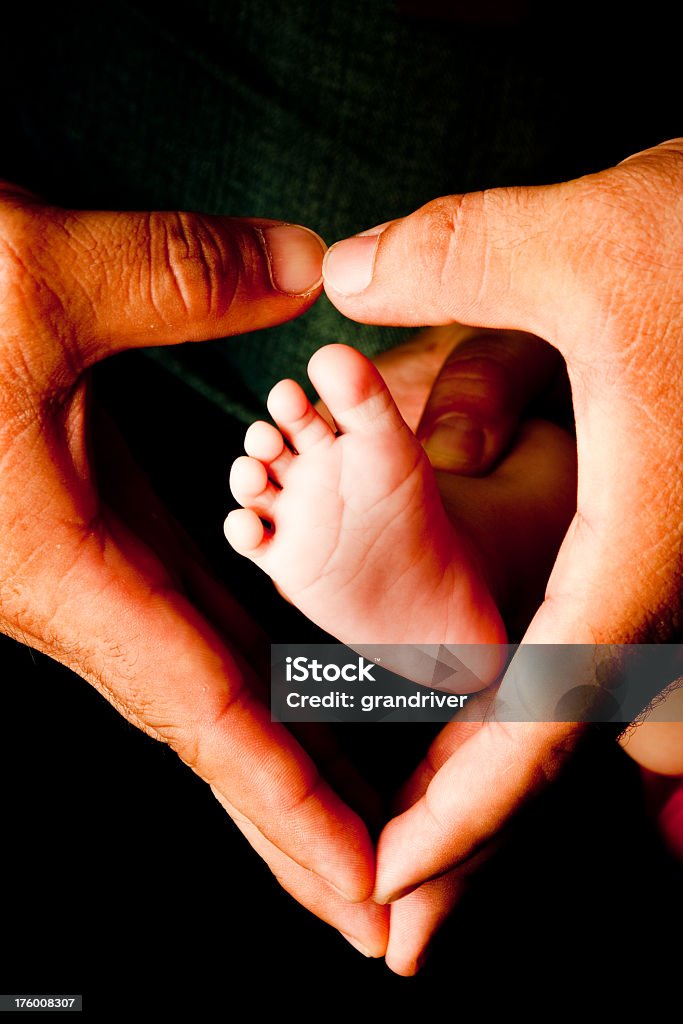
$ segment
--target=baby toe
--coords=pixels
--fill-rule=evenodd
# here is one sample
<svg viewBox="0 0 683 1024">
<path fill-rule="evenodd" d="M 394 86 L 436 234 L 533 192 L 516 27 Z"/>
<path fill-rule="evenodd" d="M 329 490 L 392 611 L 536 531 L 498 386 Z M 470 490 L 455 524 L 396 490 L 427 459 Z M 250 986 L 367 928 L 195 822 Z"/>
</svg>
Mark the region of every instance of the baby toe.
<svg viewBox="0 0 683 1024">
<path fill-rule="evenodd" d="M 268 477 L 282 487 L 288 469 L 294 458 L 292 451 L 288 448 L 280 431 L 273 425 L 264 421 L 258 421 L 251 425 L 246 432 L 244 445 L 247 455 L 259 460 L 267 465 Z"/>
<path fill-rule="evenodd" d="M 277 492 L 270 481 L 265 466 L 257 459 L 246 456 L 239 456 L 232 465 L 230 476 L 230 487 L 232 495 L 239 504 L 253 508 L 260 514 L 268 511 Z"/>
<path fill-rule="evenodd" d="M 235 551 L 241 554 L 253 557 L 263 543 L 265 535 L 265 529 L 259 517 L 253 510 L 242 508 L 230 512 L 224 523 L 224 531 L 226 538 Z"/>
<path fill-rule="evenodd" d="M 333 441 L 334 435 L 329 425 L 316 411 L 299 385 L 290 379 L 279 382 L 271 391 L 268 400 L 268 409 L 276 422 L 297 453 L 302 454 L 321 443 Z"/>
<path fill-rule="evenodd" d="M 275 426 L 264 421 L 257 421 L 250 425 L 245 436 L 244 447 L 247 455 L 267 464 L 273 463 L 287 450 L 281 433 Z"/>
</svg>

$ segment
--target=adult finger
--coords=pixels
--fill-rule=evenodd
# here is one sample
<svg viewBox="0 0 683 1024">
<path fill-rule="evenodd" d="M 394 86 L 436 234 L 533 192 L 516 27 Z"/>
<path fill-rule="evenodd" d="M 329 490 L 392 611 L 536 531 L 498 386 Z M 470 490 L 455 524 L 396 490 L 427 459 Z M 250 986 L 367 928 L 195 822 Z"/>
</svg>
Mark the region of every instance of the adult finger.
<svg viewBox="0 0 683 1024">
<path fill-rule="evenodd" d="M 530 332 L 551 342 L 578 369 L 604 365 L 604 357 L 623 350 L 622 326 L 653 343 L 642 322 L 645 313 L 658 333 L 666 335 L 666 320 L 659 322 L 663 307 L 675 311 L 672 289 L 677 284 L 680 254 L 677 238 L 683 141 L 675 139 L 633 156 L 617 166 L 582 178 L 549 186 L 504 188 L 438 198 L 406 217 L 337 243 L 326 252 L 323 269 L 327 297 L 348 317 L 363 322 L 419 326 L 457 323 Z"/>
<path fill-rule="evenodd" d="M 392 903 L 391 908 L 389 940 L 385 956 L 387 964 L 393 972 L 403 976 L 414 976 L 424 964 L 433 937 L 447 919 L 465 891 L 470 877 L 488 856 L 488 850 L 484 850 L 465 864 L 421 885 L 417 889 Z M 432 778 L 460 746 L 482 727 L 481 722 L 456 720 L 444 727 L 431 744 L 424 759 L 398 795 L 397 810 L 407 810 L 422 797 Z M 483 709 L 491 703 L 491 696 L 487 691 L 472 698 L 473 707 Z"/>
<path fill-rule="evenodd" d="M 575 182 L 545 187 L 499 189 L 437 199 L 404 218 L 390 223 L 377 234 L 364 234 L 336 243 L 327 251 L 323 271 L 327 295 L 346 316 L 364 322 L 411 325 L 462 323 L 523 330 L 544 337 L 551 337 L 564 296 L 568 257 L 577 263 L 586 247 L 577 245 L 580 230 L 586 229 L 585 219 L 577 226 L 580 191 Z"/>
<path fill-rule="evenodd" d="M 69 211 L 51 207 L 27 195 L 0 191 L 0 241 L 6 297 L 21 320 L 16 329 L 42 353 L 44 369 L 56 371 L 46 359 L 50 352 L 77 371 L 115 351 L 136 346 L 160 345 L 232 335 L 284 322 L 304 312 L 320 294 L 324 242 L 308 228 L 270 220 L 240 219 L 181 212 L 143 213 Z M 46 345 L 59 321 L 60 346 Z"/>
<path fill-rule="evenodd" d="M 391 909 L 389 939 L 385 956 L 387 965 L 394 973 L 406 977 L 414 976 L 424 964 L 430 943 L 438 930 L 450 915 L 463 893 L 466 883 L 462 868 L 447 873 L 441 877 L 425 883 L 412 892 L 392 904 Z"/>
<path fill-rule="evenodd" d="M 364 955 L 368 957 L 382 957 L 387 948 L 389 916 L 388 910 L 370 899 L 353 904 L 344 899 L 324 880 L 288 858 L 279 847 L 270 842 L 253 824 L 219 795 L 219 800 L 245 837 L 266 863 L 284 889 L 299 902 L 322 920 L 339 930 L 343 937 Z"/>
<path fill-rule="evenodd" d="M 481 331 L 470 336 L 450 353 L 435 380 L 418 427 L 417 432 L 435 469 L 474 475 L 487 472 L 506 450 L 529 403 L 547 390 L 562 367 L 562 360 L 554 348 L 535 336 L 515 331 Z"/>
<path fill-rule="evenodd" d="M 435 775 L 421 798 L 408 810 L 388 824 L 380 837 L 375 898 L 380 902 L 391 902 L 413 891 L 423 882 L 441 876 L 451 868 L 468 860 L 489 843 L 520 805 L 556 774 L 572 746 L 579 729 L 574 723 L 510 723 L 490 722 L 477 731 L 455 752 Z"/>
</svg>

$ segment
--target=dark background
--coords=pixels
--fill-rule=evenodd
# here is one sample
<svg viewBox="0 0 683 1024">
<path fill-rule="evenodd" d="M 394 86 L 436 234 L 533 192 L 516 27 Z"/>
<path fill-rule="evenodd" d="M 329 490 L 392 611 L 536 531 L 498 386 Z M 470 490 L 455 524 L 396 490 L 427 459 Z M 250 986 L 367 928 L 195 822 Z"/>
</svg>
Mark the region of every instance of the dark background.
<svg viewBox="0 0 683 1024">
<path fill-rule="evenodd" d="M 592 732 L 562 780 L 510 828 L 505 850 L 481 872 L 417 980 L 398 979 L 380 962 L 368 962 L 282 892 L 205 788 L 172 754 L 128 725 L 81 679 L 4 638 L 0 643 L 2 702 L 1 990 L 8 992 L 84 992 L 86 1011 L 122 1010 L 131 1000 L 152 1016 L 174 1009 L 193 1021 L 230 1013 L 238 990 L 254 1015 L 290 1009 L 303 1017 L 324 1015 L 326 994 L 337 1013 L 427 1012 L 436 1005 L 453 1014 L 538 1005 L 551 992 L 547 1013 L 583 1005 L 589 989 L 608 999 L 614 1013 L 635 989 L 675 994 L 673 928 L 681 921 L 681 872 L 665 852 L 645 813 L 638 771 L 605 733 Z M 679 67 L 673 32 L 655 5 L 599 22 L 588 6 L 569 5 L 552 14 L 523 4 L 509 24 L 482 24 L 445 4 L 426 5 L 418 18 L 390 3 L 337 5 L 198 2 L 180 16 L 153 4 L 30 6 L 7 17 L 0 42 L 0 80 L 4 108 L 0 174 L 74 206 L 188 208 L 299 219 L 332 240 L 413 208 L 437 194 L 492 185 L 559 180 L 606 166 L 636 150 L 681 133 Z M 373 353 L 403 335 L 348 324 L 323 300 L 302 322 L 246 339 L 114 360 L 97 375 L 100 398 L 114 413 L 158 489 L 224 576 L 281 641 L 306 640 L 311 628 L 274 596 L 267 581 L 227 551 L 221 536 L 228 466 L 241 447 L 242 423 L 282 372 L 297 375 L 311 350 L 327 340 L 351 340 Z M 429 737 L 422 726 L 346 726 L 343 736 L 384 793 L 405 775 Z"/>
</svg>

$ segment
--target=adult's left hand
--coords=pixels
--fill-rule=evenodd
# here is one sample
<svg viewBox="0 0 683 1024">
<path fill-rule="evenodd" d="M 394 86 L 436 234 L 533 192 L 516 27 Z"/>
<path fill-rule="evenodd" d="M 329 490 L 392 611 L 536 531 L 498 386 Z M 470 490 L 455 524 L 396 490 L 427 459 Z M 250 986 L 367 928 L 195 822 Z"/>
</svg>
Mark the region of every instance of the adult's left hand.
<svg viewBox="0 0 683 1024">
<path fill-rule="evenodd" d="M 171 747 L 210 786 L 219 801 L 290 893 L 357 944 L 380 956 L 386 944 L 386 910 L 368 902 L 374 879 L 374 853 L 365 824 L 323 779 L 319 767 L 286 730 L 271 721 L 258 673 L 265 640 L 246 614 L 195 559 L 108 425 L 106 432 L 106 473 L 94 455 L 90 370 L 97 362 L 125 349 L 224 336 L 284 322 L 306 311 L 319 295 L 323 245 L 309 230 L 273 221 L 210 217 L 180 211 L 133 213 L 59 209 L 9 182 L 0 188 L 0 630 L 34 646 L 77 671 L 133 723 Z"/>
</svg>

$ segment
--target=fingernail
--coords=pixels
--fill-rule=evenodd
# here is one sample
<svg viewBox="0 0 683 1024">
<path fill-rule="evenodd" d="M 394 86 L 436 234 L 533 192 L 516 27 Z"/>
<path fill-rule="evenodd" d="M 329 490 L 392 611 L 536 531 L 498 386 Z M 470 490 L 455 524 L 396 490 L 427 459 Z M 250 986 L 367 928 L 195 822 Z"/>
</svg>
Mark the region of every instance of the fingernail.
<svg viewBox="0 0 683 1024">
<path fill-rule="evenodd" d="M 373 898 L 375 902 L 381 905 L 384 905 L 392 903 L 415 891 L 421 883 L 417 883 L 393 890 L 386 894 L 377 893 Z"/>
<path fill-rule="evenodd" d="M 372 957 L 372 953 L 358 940 L 354 937 L 340 930 L 339 932 L 343 937 L 348 942 L 365 957 L 370 958 Z"/>
<path fill-rule="evenodd" d="M 368 234 L 356 236 L 336 243 L 327 251 L 323 264 L 323 274 L 325 282 L 341 295 L 352 296 L 359 294 L 368 287 L 372 279 L 376 252 L 381 232 L 378 234 Z"/>
<path fill-rule="evenodd" d="M 256 229 L 261 238 L 264 250 L 268 261 L 270 277 L 274 288 L 283 293 L 294 296 L 304 295 L 322 284 L 322 261 L 326 248 L 325 243 L 316 233 L 307 228 L 297 225 L 276 225 Z"/>
<path fill-rule="evenodd" d="M 432 465 L 436 469 L 467 471 L 474 471 L 479 468 L 483 455 L 485 439 L 483 431 L 472 423 L 471 418 L 461 414 L 454 414 L 437 421 L 432 433 L 422 442 Z"/>
</svg>

